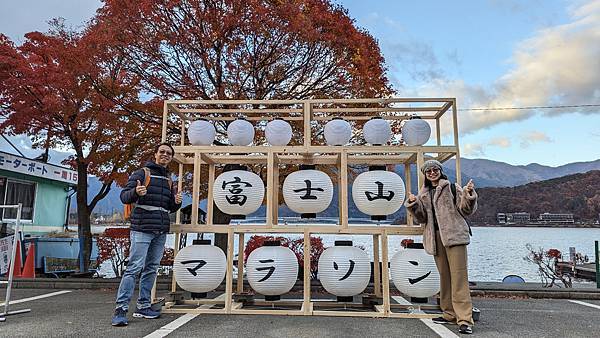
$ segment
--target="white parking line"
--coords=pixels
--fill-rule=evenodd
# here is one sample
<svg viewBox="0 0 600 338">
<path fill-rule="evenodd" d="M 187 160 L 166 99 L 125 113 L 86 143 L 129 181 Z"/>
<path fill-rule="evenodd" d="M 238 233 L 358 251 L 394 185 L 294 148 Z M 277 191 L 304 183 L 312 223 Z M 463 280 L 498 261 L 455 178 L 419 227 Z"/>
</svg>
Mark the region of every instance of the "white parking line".
<svg viewBox="0 0 600 338">
<path fill-rule="evenodd" d="M 444 325 L 435 323 L 431 319 L 427 319 L 423 318 L 421 321 L 442 338 L 447 338 L 451 337 L 453 338 L 458 336 Z M 412 305 L 409 301 L 402 297 L 398 296 L 392 296 L 393 299 L 400 304 L 407 305 Z"/>
<path fill-rule="evenodd" d="M 32 297 L 15 300 L 10 300 L 10 305 L 41 299 L 68 293 L 73 292 L 70 290 L 62 290 L 64 291 L 59 291 L 41 295 Z M 0 307 L 5 305 L 5 302 L 1 302 L 3 303 L 0 303 Z"/>
<path fill-rule="evenodd" d="M 187 323 L 198 316 L 200 314 L 186 314 L 182 316 L 167 324 L 150 334 L 143 338 L 161 338 L 166 336 Z M 205 304 L 197 308 L 202 309 L 206 309 L 210 308 L 216 304 Z M 224 299 L 225 295 L 224 294 L 214 299 L 220 300 Z"/>
<path fill-rule="evenodd" d="M 584 302 L 583 301 L 573 300 L 569 300 L 569 302 L 570 302 L 586 306 L 598 309 L 600 309 L 600 305 L 593 304 Z"/>
</svg>

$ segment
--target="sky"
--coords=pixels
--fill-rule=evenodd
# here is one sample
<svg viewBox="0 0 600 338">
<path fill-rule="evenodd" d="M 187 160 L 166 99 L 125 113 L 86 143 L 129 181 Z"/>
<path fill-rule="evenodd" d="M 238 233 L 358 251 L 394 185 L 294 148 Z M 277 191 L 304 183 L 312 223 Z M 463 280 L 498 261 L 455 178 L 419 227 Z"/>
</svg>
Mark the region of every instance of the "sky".
<svg viewBox="0 0 600 338">
<path fill-rule="evenodd" d="M 346 9 L 357 25 L 377 39 L 385 59 L 389 78 L 399 97 L 456 97 L 459 111 L 460 149 L 463 157 L 488 159 L 518 165 L 533 163 L 552 166 L 600 159 L 600 0 L 496 0 L 462 1 L 332 0 Z M 92 16 L 101 3 L 97 0 L 5 0 L 0 3 L 0 31 L 20 45 L 26 32 L 47 30 L 47 20 L 62 16 L 68 25 L 79 27 Z M 28 156 L 37 152 L 28 150 L 29 142 L 22 137 L 15 137 L 15 141 Z M 585 106 L 554 109 L 526 109 L 549 106 Z M 8 149 L 5 140 L 0 140 L 0 149 Z M 56 152 L 54 158 L 60 157 L 62 153 Z M 449 141 L 450 134 L 443 137 Z"/>
</svg>

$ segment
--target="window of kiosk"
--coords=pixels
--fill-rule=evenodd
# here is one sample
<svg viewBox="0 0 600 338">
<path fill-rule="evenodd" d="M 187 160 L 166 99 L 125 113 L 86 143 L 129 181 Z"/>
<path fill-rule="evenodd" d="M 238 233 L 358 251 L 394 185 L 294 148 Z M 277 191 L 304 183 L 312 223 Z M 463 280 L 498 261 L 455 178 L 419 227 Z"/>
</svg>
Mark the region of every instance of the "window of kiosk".
<svg viewBox="0 0 600 338">
<path fill-rule="evenodd" d="M 36 189 L 35 183 L 19 181 L 9 180 L 5 178 L 0 178 L 0 196 L 2 199 L 4 205 L 15 205 L 19 203 L 23 205 L 22 209 L 21 220 L 26 221 L 33 221 L 35 193 Z M 17 209 L 4 209 L 2 215 L 2 220 L 12 220 L 16 219 Z"/>
</svg>

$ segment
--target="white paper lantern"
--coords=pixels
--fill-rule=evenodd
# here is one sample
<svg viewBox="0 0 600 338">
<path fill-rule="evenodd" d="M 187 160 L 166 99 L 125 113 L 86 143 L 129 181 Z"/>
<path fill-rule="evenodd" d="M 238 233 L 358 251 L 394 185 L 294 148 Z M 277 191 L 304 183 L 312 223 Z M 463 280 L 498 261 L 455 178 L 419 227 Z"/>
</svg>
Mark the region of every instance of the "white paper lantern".
<svg viewBox="0 0 600 338">
<path fill-rule="evenodd" d="M 292 135 L 292 129 L 289 123 L 281 119 L 275 119 L 266 124 L 265 135 L 268 143 L 273 146 L 286 146 L 290 142 Z"/>
<path fill-rule="evenodd" d="M 296 256 L 289 248 L 280 246 L 278 241 L 266 242 L 264 246 L 252 251 L 248 257 L 246 265 L 247 276 L 249 284 L 256 292 L 268 296 L 276 296 L 284 294 L 290 291 L 296 282 L 298 275 L 298 262 Z M 267 300 L 274 300 L 278 298 L 267 298 Z"/>
<path fill-rule="evenodd" d="M 410 120 L 406 121 L 402 128 L 402 135 L 405 142 L 408 146 L 418 146 L 426 144 L 430 137 L 431 133 L 431 128 L 429 124 L 424 120 L 417 116 L 413 116 Z"/>
<path fill-rule="evenodd" d="M 249 122 L 243 119 L 237 119 L 230 123 L 227 129 L 227 135 L 229 139 L 230 144 L 237 146 L 246 146 L 250 145 L 253 141 L 255 133 L 253 125 Z"/>
<path fill-rule="evenodd" d="M 387 144 L 391 137 L 391 129 L 390 125 L 388 121 L 381 118 L 373 118 L 364 124 L 363 131 L 363 135 L 366 142 L 373 145 L 382 145 Z"/>
<path fill-rule="evenodd" d="M 213 199 L 218 208 L 225 213 L 231 215 L 247 215 L 256 211 L 262 204 L 265 192 L 264 184 L 260 177 L 252 172 L 241 170 L 232 170 L 220 174 L 215 180 L 213 187 Z"/>
<path fill-rule="evenodd" d="M 302 214 L 315 214 L 324 211 L 330 205 L 333 195 L 333 185 L 331 180 L 327 174 L 317 170 L 309 169 L 307 170 L 301 170 L 294 172 L 287 176 L 284 182 L 282 191 L 285 203 L 292 211 Z"/>
<path fill-rule="evenodd" d="M 390 262 L 391 276 L 396 288 L 404 294 L 413 297 L 423 298 L 430 297 L 438 293 L 440 289 L 440 277 L 433 256 L 427 254 L 420 244 L 413 244 L 414 248 L 410 248 L 399 250 L 392 258 Z"/>
<path fill-rule="evenodd" d="M 210 245 L 210 241 L 205 241 L 209 243 L 191 245 L 180 250 L 174 260 L 173 266 L 174 276 L 177 283 L 182 289 L 195 293 L 205 293 L 216 289 L 222 282 L 226 273 L 226 257 L 222 250 L 216 246 Z"/>
<path fill-rule="evenodd" d="M 375 216 L 383 216 L 393 214 L 401 207 L 405 197 L 405 188 L 404 183 L 401 177 L 393 172 L 382 170 L 374 170 L 362 173 L 355 179 L 352 188 L 352 197 L 354 202 L 360 211 L 368 215 Z"/>
<path fill-rule="evenodd" d="M 202 119 L 191 122 L 188 130 L 188 139 L 192 145 L 209 145 L 213 144 L 215 137 L 216 132 L 213 124 L 206 120 Z"/>
<path fill-rule="evenodd" d="M 318 277 L 323 287 L 330 293 L 340 297 L 350 297 L 359 294 L 364 291 L 368 284 L 370 279 L 371 271 L 370 259 L 366 252 L 358 248 L 352 246 L 351 242 L 337 241 L 336 246 L 328 248 L 321 254 L 318 264 Z"/>
<path fill-rule="evenodd" d="M 350 123 L 340 118 L 334 118 L 326 124 L 324 130 L 324 134 L 326 141 L 327 145 L 334 146 L 341 146 L 345 145 L 350 141 L 352 129 Z"/>
</svg>

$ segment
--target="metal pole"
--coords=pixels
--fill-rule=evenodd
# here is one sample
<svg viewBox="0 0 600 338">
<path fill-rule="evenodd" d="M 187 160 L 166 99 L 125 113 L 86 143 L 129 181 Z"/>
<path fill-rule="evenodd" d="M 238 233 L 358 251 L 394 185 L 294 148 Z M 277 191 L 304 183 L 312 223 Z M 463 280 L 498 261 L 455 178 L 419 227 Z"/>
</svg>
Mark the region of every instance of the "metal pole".
<svg viewBox="0 0 600 338">
<path fill-rule="evenodd" d="M 600 249 L 598 246 L 598 241 L 595 241 L 596 245 L 596 286 L 599 290 L 600 288 Z"/>
</svg>

